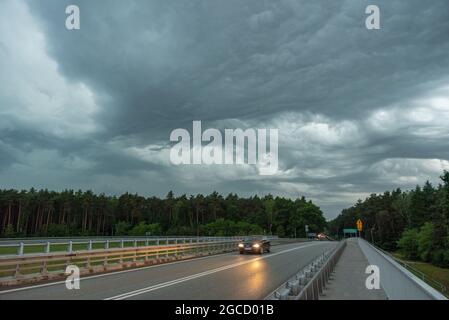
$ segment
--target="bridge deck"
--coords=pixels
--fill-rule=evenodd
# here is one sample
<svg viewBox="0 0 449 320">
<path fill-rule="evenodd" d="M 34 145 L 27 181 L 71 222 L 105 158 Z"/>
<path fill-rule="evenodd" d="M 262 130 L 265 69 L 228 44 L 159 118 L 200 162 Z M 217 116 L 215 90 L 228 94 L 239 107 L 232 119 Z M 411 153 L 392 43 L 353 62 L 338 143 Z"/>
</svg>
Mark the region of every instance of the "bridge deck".
<svg viewBox="0 0 449 320">
<path fill-rule="evenodd" d="M 271 252 L 263 255 L 241 255 L 236 252 L 158 265 L 136 269 L 114 272 L 107 274 L 81 277 L 80 290 L 67 290 L 63 281 L 40 285 L 33 285 L 22 288 L 0 291 L 0 300 L 15 299 L 143 299 L 205 300 L 210 299 L 216 300 L 263 299 L 274 290 L 325 251 L 333 249 L 337 243 L 331 242 L 304 242 L 283 244 L 273 246 Z"/>
<path fill-rule="evenodd" d="M 323 300 L 384 300 L 388 298 L 382 288 L 376 290 L 368 290 L 365 285 L 365 282 L 368 276 L 364 271 L 369 264 L 367 259 L 361 250 L 355 238 L 348 240 L 347 245 L 335 268 L 334 272 L 320 299 Z"/>
</svg>

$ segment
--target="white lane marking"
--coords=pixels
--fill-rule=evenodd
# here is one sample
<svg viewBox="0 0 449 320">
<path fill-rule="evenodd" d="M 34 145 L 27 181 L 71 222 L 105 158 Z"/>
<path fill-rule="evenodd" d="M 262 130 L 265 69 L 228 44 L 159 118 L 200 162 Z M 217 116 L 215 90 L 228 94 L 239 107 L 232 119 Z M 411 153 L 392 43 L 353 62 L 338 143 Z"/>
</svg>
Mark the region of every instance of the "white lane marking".
<svg viewBox="0 0 449 320">
<path fill-rule="evenodd" d="M 82 277 L 81 276 L 80 281 L 87 280 L 115 275 L 120 274 L 132 272 L 136 272 L 148 269 L 162 267 L 177 264 L 191 262 L 218 257 L 224 255 L 229 255 L 233 253 L 227 253 L 217 254 L 209 256 L 189 259 L 160 264 L 151 266 L 134 268 L 135 269 L 124 270 L 111 272 L 97 275 Z M 30 286 L 0 291 L 0 295 L 10 293 L 27 290 L 57 285 L 61 284 L 65 284 L 65 280 L 62 281 L 52 282 L 51 283 L 41 284 Z M 304 245 L 301 242 L 300 245 Z"/>
<path fill-rule="evenodd" d="M 177 284 L 212 274 L 254 262 L 259 260 L 266 259 L 282 254 L 292 251 L 301 249 L 313 246 L 319 245 L 319 243 L 315 243 L 311 244 L 284 250 L 279 252 L 253 259 L 244 261 L 221 267 L 207 271 L 196 274 L 173 280 L 167 282 L 154 285 L 148 287 L 125 293 L 104 299 L 105 300 L 123 300 L 135 296 L 156 290 Z"/>
</svg>

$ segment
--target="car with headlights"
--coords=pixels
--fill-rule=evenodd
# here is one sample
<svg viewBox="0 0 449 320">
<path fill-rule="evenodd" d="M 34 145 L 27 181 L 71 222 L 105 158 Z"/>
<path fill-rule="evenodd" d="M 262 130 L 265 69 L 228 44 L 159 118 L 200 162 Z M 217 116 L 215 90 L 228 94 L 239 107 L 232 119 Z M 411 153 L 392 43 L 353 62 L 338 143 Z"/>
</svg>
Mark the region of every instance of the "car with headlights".
<svg viewBox="0 0 449 320">
<path fill-rule="evenodd" d="M 270 241 L 266 238 L 268 237 L 260 236 L 262 237 L 256 236 L 253 236 L 242 239 L 238 245 L 239 251 L 240 254 L 249 253 L 255 253 L 262 254 L 265 252 L 270 252 L 271 246 Z"/>
</svg>

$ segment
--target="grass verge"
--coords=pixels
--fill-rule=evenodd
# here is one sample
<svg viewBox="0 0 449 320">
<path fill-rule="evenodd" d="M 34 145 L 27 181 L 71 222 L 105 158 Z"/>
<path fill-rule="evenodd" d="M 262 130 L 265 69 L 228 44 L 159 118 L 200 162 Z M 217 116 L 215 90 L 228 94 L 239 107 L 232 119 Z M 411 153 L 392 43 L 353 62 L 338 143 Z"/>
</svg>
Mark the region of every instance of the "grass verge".
<svg viewBox="0 0 449 320">
<path fill-rule="evenodd" d="M 438 267 L 426 262 L 406 260 L 400 253 L 395 252 L 391 254 L 397 259 L 403 262 L 412 267 L 412 268 L 421 272 L 428 278 L 433 280 L 441 284 L 446 287 L 446 291 L 442 291 L 441 287 L 429 281 L 426 281 L 427 283 L 442 293 L 447 297 L 449 297 L 449 269 L 445 268 Z M 421 274 L 413 270 L 409 270 L 414 274 L 421 278 Z"/>
</svg>

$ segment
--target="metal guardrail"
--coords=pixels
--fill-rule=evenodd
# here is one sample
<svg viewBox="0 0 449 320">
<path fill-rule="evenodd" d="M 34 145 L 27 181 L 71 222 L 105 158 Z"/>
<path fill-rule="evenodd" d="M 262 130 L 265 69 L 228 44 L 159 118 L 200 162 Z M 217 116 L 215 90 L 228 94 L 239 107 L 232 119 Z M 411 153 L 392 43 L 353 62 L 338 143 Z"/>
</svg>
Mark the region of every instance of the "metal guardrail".
<svg viewBox="0 0 449 320">
<path fill-rule="evenodd" d="M 346 245 L 346 241 L 342 241 L 331 251 L 327 251 L 316 257 L 299 272 L 266 298 L 268 300 L 318 300 L 338 260 Z"/>
<path fill-rule="evenodd" d="M 47 253 L 32 255 L 26 255 L 19 257 L 0 257 L 0 285 L 11 285 L 57 278 L 63 276 L 68 265 L 75 265 L 80 269 L 80 274 L 86 274 L 100 272 L 105 272 L 119 269 L 149 265 L 213 254 L 237 250 L 237 246 L 238 240 L 217 241 L 209 242 L 193 242 L 192 238 L 189 242 L 156 246 L 152 246 L 79 251 L 70 253 Z"/>
<path fill-rule="evenodd" d="M 396 259 L 397 262 L 420 278 L 422 280 L 438 290 L 446 296 L 449 297 L 448 290 L 447 292 L 447 287 L 443 284 L 432 278 L 428 276 L 421 271 L 415 268 L 408 264 L 404 261 L 394 257 L 395 256 L 390 256 L 395 259 Z"/>
<path fill-rule="evenodd" d="M 304 287 L 299 293 L 295 300 L 318 300 L 320 295 L 325 287 L 342 253 L 346 246 L 346 240 L 343 240 L 334 250 L 325 261 L 317 264 L 318 269 L 311 279 L 307 283 Z"/>
<path fill-rule="evenodd" d="M 0 238 L 0 244 L 13 244 L 22 242 L 27 243 L 43 243 L 50 242 L 54 243 L 58 242 L 79 241 L 86 241 L 91 240 L 95 241 L 112 240 L 131 240 L 160 239 L 166 238 L 175 239 L 193 238 L 210 239 L 221 239 L 240 238 L 244 236 L 224 236 L 220 237 L 214 236 L 181 236 L 159 235 L 157 236 L 84 236 L 62 237 L 37 237 L 15 238 Z M 271 237 L 278 237 L 276 236 L 268 236 Z"/>
<path fill-rule="evenodd" d="M 164 244 L 166 245 L 171 244 L 186 243 L 191 241 L 196 242 L 236 241 L 243 238 L 240 236 L 235 236 L 233 237 L 116 237 L 70 238 L 26 239 L 14 239 L 0 240 L 0 257 L 3 255 L 15 255 L 12 253 L 2 253 L 2 249 L 12 249 L 6 251 L 16 251 L 17 256 L 40 253 L 51 253 L 52 251 L 69 253 L 87 250 L 118 248 L 133 247 L 147 247 L 151 245 L 158 246 Z M 266 236 L 271 240 L 279 238 L 276 236 Z M 42 249 L 37 251 L 32 247 Z M 31 252 L 27 253 L 28 248 Z M 54 250 L 51 248 L 57 248 Z"/>
</svg>

